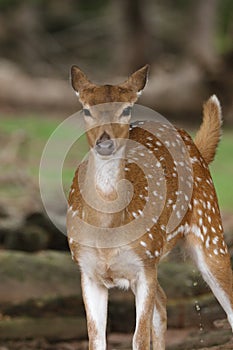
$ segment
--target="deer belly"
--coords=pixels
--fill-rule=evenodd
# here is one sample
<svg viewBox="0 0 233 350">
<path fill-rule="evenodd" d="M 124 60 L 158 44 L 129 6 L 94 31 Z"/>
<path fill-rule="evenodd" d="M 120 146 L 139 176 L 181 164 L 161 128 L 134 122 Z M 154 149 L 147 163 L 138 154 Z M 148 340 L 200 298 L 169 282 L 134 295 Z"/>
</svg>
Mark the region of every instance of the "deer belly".
<svg viewBox="0 0 233 350">
<path fill-rule="evenodd" d="M 111 256 L 106 257 L 101 254 L 97 251 L 97 252 L 92 251 L 92 253 L 89 251 L 82 255 L 80 260 L 80 264 L 81 270 L 98 283 L 102 283 L 105 287 L 110 288 L 118 287 L 118 288 L 126 290 L 130 287 L 132 288 L 137 278 L 139 270 L 143 268 L 142 263 L 140 259 L 134 252 L 130 251 L 118 251 L 114 252 Z"/>
</svg>

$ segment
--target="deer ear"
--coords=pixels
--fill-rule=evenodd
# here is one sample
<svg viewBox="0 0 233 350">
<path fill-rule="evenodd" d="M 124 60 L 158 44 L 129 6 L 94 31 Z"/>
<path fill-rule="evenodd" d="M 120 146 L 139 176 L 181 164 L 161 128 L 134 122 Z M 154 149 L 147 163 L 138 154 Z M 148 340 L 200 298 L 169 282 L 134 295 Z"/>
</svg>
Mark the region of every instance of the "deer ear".
<svg viewBox="0 0 233 350">
<path fill-rule="evenodd" d="M 124 87 L 127 87 L 132 89 L 139 95 L 140 95 L 145 86 L 147 82 L 149 69 L 149 65 L 148 64 L 146 65 L 132 74 L 128 79 L 128 80 L 123 83 Z"/>
<path fill-rule="evenodd" d="M 92 83 L 88 80 L 87 76 L 76 66 L 74 64 L 71 68 L 71 82 L 72 86 L 75 91 L 77 95 L 84 89 L 88 87 Z"/>
</svg>

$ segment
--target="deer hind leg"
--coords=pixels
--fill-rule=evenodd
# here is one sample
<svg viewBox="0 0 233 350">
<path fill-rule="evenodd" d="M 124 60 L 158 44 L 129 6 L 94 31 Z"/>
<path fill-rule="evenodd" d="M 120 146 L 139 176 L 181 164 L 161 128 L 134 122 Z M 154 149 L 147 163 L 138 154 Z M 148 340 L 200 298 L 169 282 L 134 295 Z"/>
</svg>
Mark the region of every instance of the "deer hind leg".
<svg viewBox="0 0 233 350">
<path fill-rule="evenodd" d="M 152 338 L 153 350 L 164 350 L 165 348 L 165 335 L 167 327 L 167 323 L 166 302 L 166 296 L 163 290 L 159 284 L 158 283 L 157 287 L 154 307 L 152 321 Z"/>
<path fill-rule="evenodd" d="M 201 227 L 195 223 L 190 225 L 190 231 L 186 237 L 192 256 L 197 266 L 201 273 L 203 278 L 209 286 L 217 299 L 226 313 L 227 317 L 233 331 L 233 295 L 232 272 L 230 258 L 221 229 L 221 224 L 218 225 L 218 230 L 216 227 L 206 226 Z"/>
</svg>

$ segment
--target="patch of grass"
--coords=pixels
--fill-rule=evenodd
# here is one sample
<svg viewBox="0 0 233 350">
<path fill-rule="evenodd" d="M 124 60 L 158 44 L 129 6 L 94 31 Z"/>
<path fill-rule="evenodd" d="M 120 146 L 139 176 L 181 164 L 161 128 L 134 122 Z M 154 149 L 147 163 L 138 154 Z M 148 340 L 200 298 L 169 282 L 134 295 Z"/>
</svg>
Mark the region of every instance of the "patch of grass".
<svg viewBox="0 0 233 350">
<path fill-rule="evenodd" d="M 39 178 L 39 169 L 42 153 L 47 142 L 55 130 L 63 121 L 63 120 L 52 117 L 41 116 L 37 115 L 25 116 L 6 116 L 0 115 L 0 136 L 11 135 L 19 130 L 25 132 L 28 141 L 20 153 L 27 162 L 27 169 L 23 169 L 32 176 L 38 184 Z M 81 136 L 80 140 L 73 145 L 69 151 L 64 162 L 63 171 L 62 175 L 65 192 L 68 192 L 77 164 L 83 157 L 87 148 L 85 138 L 85 136 Z M 0 192 L 5 196 L 16 197 L 21 196 L 23 190 L 19 185 L 12 186 L 10 182 L 9 186 L 2 186 Z M 71 132 L 75 133 L 77 131 L 64 128 L 60 134 L 61 143 L 63 139 L 67 139 L 67 133 Z M 7 174 L 14 171 L 14 164 L 10 164 L 1 171 Z M 59 150 L 59 144 L 57 149 L 53 150 L 55 158 Z M 49 168 L 48 173 L 51 178 L 54 175 Z"/>
<path fill-rule="evenodd" d="M 223 134 L 216 157 L 213 163 L 210 168 L 213 179 L 216 189 L 219 200 L 220 207 L 226 210 L 233 210 L 233 131 L 226 130 Z"/>
<path fill-rule="evenodd" d="M 20 129 L 26 131 L 31 138 L 37 139 L 41 141 L 46 141 L 50 135 L 59 124 L 61 121 L 54 118 L 47 118 L 36 115 L 12 117 L 5 117 L 0 115 L 1 124 L 0 125 L 0 131 L 3 132 L 10 133 Z"/>
</svg>

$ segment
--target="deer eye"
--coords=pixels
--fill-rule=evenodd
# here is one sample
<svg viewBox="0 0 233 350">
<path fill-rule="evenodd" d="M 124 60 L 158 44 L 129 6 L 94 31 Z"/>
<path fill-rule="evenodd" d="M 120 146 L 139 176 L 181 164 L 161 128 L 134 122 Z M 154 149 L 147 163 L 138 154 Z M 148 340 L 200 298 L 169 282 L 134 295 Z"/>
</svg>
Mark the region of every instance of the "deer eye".
<svg viewBox="0 0 233 350">
<path fill-rule="evenodd" d="M 88 117 L 92 117 L 91 113 L 90 113 L 89 109 L 85 109 L 87 108 L 83 109 L 84 116 Z"/>
<path fill-rule="evenodd" d="M 121 116 L 128 117 L 126 116 L 130 116 L 132 108 L 130 105 L 129 107 L 127 107 L 124 109 L 123 110 Z"/>
</svg>

